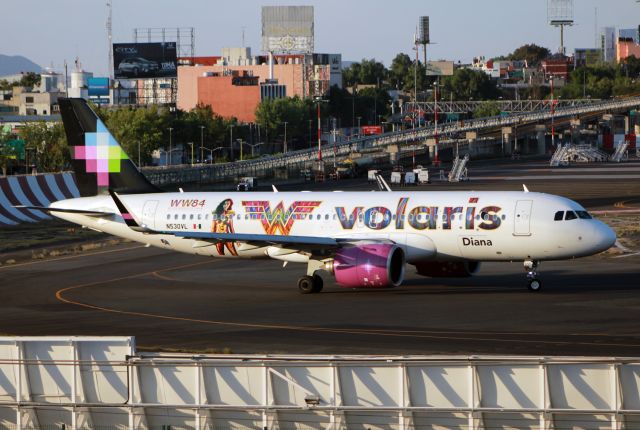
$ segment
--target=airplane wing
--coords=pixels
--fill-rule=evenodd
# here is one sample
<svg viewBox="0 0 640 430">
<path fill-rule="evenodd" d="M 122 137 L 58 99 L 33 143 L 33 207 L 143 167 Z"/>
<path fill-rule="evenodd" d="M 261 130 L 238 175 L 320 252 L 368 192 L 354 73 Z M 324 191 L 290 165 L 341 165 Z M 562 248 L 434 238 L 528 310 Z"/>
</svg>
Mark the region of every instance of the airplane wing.
<svg viewBox="0 0 640 430">
<path fill-rule="evenodd" d="M 79 214 L 88 216 L 99 217 L 106 217 L 116 215 L 115 213 L 109 212 L 93 211 L 89 210 L 71 209 L 56 208 L 50 207 L 34 206 L 16 205 L 15 208 L 20 208 L 24 209 L 37 210 L 48 212 L 68 213 L 73 214 Z"/>
<path fill-rule="evenodd" d="M 327 237 L 301 236 L 268 235 L 256 234 L 228 233 L 193 232 L 171 231 L 154 231 L 152 233 L 173 235 L 179 237 L 216 242 L 244 242 L 254 244 L 259 244 L 263 246 L 270 245 L 295 245 L 307 247 L 311 246 L 326 247 L 338 247 L 341 240 Z"/>
</svg>

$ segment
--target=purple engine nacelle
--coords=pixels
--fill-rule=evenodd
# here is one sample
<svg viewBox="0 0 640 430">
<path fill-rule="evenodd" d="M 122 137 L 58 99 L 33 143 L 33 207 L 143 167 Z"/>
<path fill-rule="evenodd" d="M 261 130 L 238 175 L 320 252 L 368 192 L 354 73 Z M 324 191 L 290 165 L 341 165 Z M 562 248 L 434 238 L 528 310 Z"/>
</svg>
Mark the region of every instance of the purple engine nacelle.
<svg viewBox="0 0 640 430">
<path fill-rule="evenodd" d="M 390 244 L 371 243 L 341 249 L 337 251 L 333 263 L 333 270 L 337 283 L 343 287 L 350 288 L 367 287 L 374 288 L 395 287 L 400 285 L 404 279 L 405 263 L 404 251 L 398 246 Z"/>
</svg>

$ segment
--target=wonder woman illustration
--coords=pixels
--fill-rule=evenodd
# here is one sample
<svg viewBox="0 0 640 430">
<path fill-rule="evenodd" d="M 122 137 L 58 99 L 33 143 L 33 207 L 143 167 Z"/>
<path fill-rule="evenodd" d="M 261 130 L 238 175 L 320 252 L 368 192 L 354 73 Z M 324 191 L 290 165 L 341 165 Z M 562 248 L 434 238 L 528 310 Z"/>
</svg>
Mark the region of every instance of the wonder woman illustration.
<svg viewBox="0 0 640 430">
<path fill-rule="evenodd" d="M 235 213 L 232 209 L 233 203 L 232 199 L 224 199 L 212 213 L 213 217 L 212 230 L 213 233 L 234 233 L 233 220 Z M 231 255 L 238 256 L 234 242 L 222 242 L 216 244 L 216 248 L 219 255 L 225 255 L 225 246 Z"/>
</svg>

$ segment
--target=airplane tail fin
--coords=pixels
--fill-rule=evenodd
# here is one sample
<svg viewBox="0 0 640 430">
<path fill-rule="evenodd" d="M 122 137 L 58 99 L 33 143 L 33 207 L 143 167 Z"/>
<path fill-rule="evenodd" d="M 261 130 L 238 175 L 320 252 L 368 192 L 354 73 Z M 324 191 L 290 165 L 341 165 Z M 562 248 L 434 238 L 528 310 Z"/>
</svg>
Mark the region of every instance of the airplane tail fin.
<svg viewBox="0 0 640 430">
<path fill-rule="evenodd" d="M 90 196 L 107 193 L 110 189 L 125 194 L 153 193 L 162 191 L 149 182 L 127 155 L 115 139 L 109 132 L 104 124 L 84 99 L 68 98 L 62 98 L 58 101 L 71 155 L 72 163 L 78 187 L 82 196 Z"/>
</svg>

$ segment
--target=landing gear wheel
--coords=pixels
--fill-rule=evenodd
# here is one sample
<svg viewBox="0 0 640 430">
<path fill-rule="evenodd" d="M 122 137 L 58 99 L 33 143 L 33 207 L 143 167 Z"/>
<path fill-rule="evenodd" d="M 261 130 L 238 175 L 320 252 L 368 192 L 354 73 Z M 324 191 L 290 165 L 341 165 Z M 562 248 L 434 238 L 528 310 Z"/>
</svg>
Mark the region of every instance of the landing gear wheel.
<svg viewBox="0 0 640 430">
<path fill-rule="evenodd" d="M 301 294 L 310 294 L 315 292 L 314 289 L 315 285 L 314 280 L 312 276 L 304 276 L 298 279 L 298 287 Z"/>
<path fill-rule="evenodd" d="M 530 279 L 528 283 L 528 287 L 529 291 L 534 292 L 538 292 L 541 288 L 541 284 L 540 280 L 536 279 Z"/>
<path fill-rule="evenodd" d="M 318 275 L 313 275 L 313 287 L 312 292 L 315 293 L 319 293 L 323 288 L 323 279 Z"/>
</svg>

